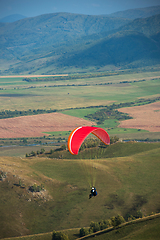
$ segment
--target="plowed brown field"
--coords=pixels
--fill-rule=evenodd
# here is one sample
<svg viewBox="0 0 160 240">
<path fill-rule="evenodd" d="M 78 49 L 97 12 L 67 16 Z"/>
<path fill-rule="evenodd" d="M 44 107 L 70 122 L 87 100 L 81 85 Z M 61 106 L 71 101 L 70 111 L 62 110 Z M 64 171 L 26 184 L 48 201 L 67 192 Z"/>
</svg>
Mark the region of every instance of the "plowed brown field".
<svg viewBox="0 0 160 240">
<path fill-rule="evenodd" d="M 151 104 L 140 106 L 138 106 L 126 108 L 122 108 L 118 109 L 120 112 L 127 113 L 131 116 L 134 118 L 132 119 L 127 120 L 120 122 L 122 123 L 118 126 L 120 127 L 123 128 L 131 128 L 147 130 L 151 132 L 160 132 L 160 102 L 156 102 Z"/>
<path fill-rule="evenodd" d="M 48 135 L 43 133 L 44 132 L 61 131 L 67 131 L 72 130 L 77 127 L 84 125 L 95 125 L 95 123 L 90 121 L 85 120 L 80 118 L 70 116 L 60 113 L 50 113 L 48 114 L 44 114 L 29 116 L 25 116 L 13 118 L 4 119 L 0 119 L 0 138 L 13 138 L 34 137 L 38 137 L 46 135 Z"/>
</svg>

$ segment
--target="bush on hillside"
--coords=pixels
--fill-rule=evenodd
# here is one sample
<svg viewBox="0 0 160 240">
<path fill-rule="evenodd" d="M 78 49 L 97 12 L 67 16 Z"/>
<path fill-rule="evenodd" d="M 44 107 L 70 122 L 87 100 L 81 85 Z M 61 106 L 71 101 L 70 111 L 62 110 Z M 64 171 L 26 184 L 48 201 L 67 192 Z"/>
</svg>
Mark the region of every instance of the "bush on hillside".
<svg viewBox="0 0 160 240">
<path fill-rule="evenodd" d="M 125 222 L 124 218 L 122 216 L 118 215 L 117 217 L 113 217 L 111 218 L 112 226 L 115 227 Z"/>
<path fill-rule="evenodd" d="M 34 185 L 29 187 L 29 191 L 34 192 L 39 192 L 44 190 L 44 187 L 41 183 L 41 186 L 40 186 L 36 184 L 34 184 Z"/>
<path fill-rule="evenodd" d="M 80 231 L 79 236 L 82 237 L 89 234 L 89 231 L 87 229 L 83 228 L 81 228 Z"/>
<path fill-rule="evenodd" d="M 115 142 L 119 141 L 119 138 L 116 136 L 112 137 L 110 139 L 110 144 L 117 143 Z"/>
<path fill-rule="evenodd" d="M 100 227 L 100 231 L 101 230 L 108 228 L 112 226 L 112 224 L 111 220 L 101 220 L 99 223 Z"/>
<path fill-rule="evenodd" d="M 100 230 L 100 226 L 98 222 L 93 222 L 93 220 L 90 224 L 90 227 L 89 232 L 91 233 L 94 232 L 92 233 L 99 231 Z"/>
<path fill-rule="evenodd" d="M 61 232 L 59 232 L 53 231 L 52 238 L 52 240 L 69 240 L 69 239 L 67 235 Z"/>
</svg>

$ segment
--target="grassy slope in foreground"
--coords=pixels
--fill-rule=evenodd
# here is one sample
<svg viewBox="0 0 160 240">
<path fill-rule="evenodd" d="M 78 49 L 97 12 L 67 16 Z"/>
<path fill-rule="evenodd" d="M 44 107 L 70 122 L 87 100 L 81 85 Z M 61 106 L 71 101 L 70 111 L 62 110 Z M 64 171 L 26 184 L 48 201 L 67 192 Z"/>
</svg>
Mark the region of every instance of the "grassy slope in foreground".
<svg viewBox="0 0 160 240">
<path fill-rule="evenodd" d="M 98 196 L 90 201 L 88 198 L 90 188 L 85 178 L 89 176 L 82 171 L 83 166 L 82 161 L 76 160 L 55 159 L 37 158 L 25 159 L 4 157 L 0 159 L 1 170 L 10 173 L 10 177 L 3 182 L 0 182 L 0 193 L 1 198 L 0 205 L 0 209 L 3 217 L 0 220 L 1 232 L 1 238 L 29 234 L 50 232 L 54 230 L 60 230 L 78 227 L 89 226 L 91 221 L 99 221 L 103 219 L 107 219 L 118 214 L 125 216 L 129 213 L 134 214 L 134 207 L 136 211 L 141 209 L 143 213 L 147 215 L 153 212 L 157 212 L 159 208 L 159 184 L 159 168 L 160 148 L 153 149 L 149 151 L 146 150 L 138 154 L 135 147 L 134 155 L 104 159 L 88 160 L 84 162 L 86 166 L 94 165 L 96 172 L 96 185 L 98 192 Z M 26 184 L 26 188 L 33 183 L 44 184 L 45 190 L 46 188 L 53 199 L 46 201 L 30 196 L 25 189 L 22 189 L 16 185 L 20 178 Z M 128 149 L 128 144 L 125 145 Z"/>
<path fill-rule="evenodd" d="M 96 239 L 101 240 L 109 239 L 110 240 L 123 240 L 121 239 L 130 240 L 153 240 L 151 239 L 158 240 L 159 238 L 160 230 L 159 226 L 160 222 L 160 214 L 157 215 L 159 216 L 153 215 L 153 216 L 141 219 L 134 220 L 134 221 L 122 224 L 118 227 L 112 230 L 107 232 L 107 230 L 103 232 L 103 231 L 96 235 Z M 92 236 L 86 239 L 90 239 L 94 236 Z"/>
<path fill-rule="evenodd" d="M 158 214 L 159 216 L 153 215 L 148 218 L 138 219 L 134 221 L 123 224 L 116 228 L 111 228 L 103 230 L 93 234 L 89 237 L 89 236 L 84 237 L 84 239 L 92 239 L 94 235 L 95 237 L 96 235 L 96 239 L 101 240 L 109 239 L 110 240 L 119 240 L 123 239 L 128 240 L 150 240 L 154 239 L 155 240 L 159 240 L 160 231 L 159 224 L 160 226 L 160 215 Z M 32 235 L 29 236 L 19 237 L 7 238 L 1 240 L 51 240 L 52 238 L 52 232 Z M 75 239 L 77 239 L 79 233 L 79 229 L 71 229 L 69 230 L 64 230 L 63 232 L 68 235 L 70 240 Z"/>
</svg>

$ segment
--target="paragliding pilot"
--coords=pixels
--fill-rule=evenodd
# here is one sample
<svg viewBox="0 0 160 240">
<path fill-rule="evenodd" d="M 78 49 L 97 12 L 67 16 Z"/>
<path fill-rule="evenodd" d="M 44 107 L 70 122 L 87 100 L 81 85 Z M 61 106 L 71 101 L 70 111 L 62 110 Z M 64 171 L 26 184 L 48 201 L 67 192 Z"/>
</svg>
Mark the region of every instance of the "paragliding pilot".
<svg viewBox="0 0 160 240">
<path fill-rule="evenodd" d="M 97 194 L 96 188 L 94 187 L 91 188 L 91 193 L 89 195 L 89 199 L 93 197 L 94 195 L 94 198 Z"/>
</svg>

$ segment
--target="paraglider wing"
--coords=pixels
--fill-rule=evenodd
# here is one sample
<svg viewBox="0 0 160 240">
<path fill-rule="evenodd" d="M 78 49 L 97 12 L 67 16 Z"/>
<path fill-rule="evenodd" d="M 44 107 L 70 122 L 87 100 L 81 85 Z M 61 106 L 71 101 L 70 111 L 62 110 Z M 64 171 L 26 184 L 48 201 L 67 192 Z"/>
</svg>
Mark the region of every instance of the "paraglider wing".
<svg viewBox="0 0 160 240">
<path fill-rule="evenodd" d="M 70 135 L 68 139 L 68 148 L 71 154 L 76 155 L 74 154 L 78 154 L 79 149 L 81 145 L 87 136 L 91 133 L 98 137 L 99 139 L 107 145 L 110 144 L 110 139 L 108 134 L 104 129 L 96 127 L 86 126 L 82 126 L 84 127 L 79 127 L 73 130 Z"/>
</svg>

